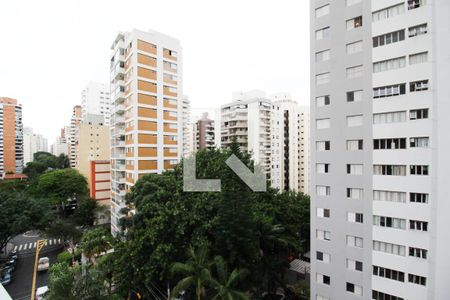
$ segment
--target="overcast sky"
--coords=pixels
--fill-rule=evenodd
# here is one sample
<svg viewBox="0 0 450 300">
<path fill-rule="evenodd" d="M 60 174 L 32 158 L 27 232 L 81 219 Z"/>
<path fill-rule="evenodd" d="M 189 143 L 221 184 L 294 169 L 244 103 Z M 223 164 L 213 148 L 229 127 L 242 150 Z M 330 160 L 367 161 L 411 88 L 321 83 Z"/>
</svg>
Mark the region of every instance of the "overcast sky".
<svg viewBox="0 0 450 300">
<path fill-rule="evenodd" d="M 72 106 L 81 103 L 81 91 L 89 80 L 107 82 L 109 78 L 109 64 L 110 46 L 118 31 L 128 31 L 134 28 L 145 30 L 152 29 L 180 39 L 183 48 L 184 72 L 184 94 L 188 95 L 196 111 L 212 109 L 231 100 L 231 92 L 239 90 L 263 89 L 269 93 L 290 92 L 298 103 L 307 105 L 309 101 L 309 1 L 303 0 L 149 0 L 143 1 L 117 0 L 53 0 L 16 0 L 12 1 L 0 0 L 0 96 L 17 98 L 22 105 L 24 125 L 32 127 L 34 131 L 45 135 L 51 144 L 59 133 L 59 129 L 70 122 Z"/>
</svg>

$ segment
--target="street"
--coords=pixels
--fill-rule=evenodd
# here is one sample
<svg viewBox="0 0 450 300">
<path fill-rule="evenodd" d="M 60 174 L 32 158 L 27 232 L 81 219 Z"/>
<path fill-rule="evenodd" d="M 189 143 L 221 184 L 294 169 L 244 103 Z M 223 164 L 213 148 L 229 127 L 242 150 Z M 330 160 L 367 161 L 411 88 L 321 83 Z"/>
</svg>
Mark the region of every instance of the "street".
<svg viewBox="0 0 450 300">
<path fill-rule="evenodd" d="M 21 245 L 31 245 L 31 249 L 23 250 L 23 246 L 20 252 L 18 250 L 19 258 L 15 269 L 13 272 L 13 279 L 11 283 L 5 287 L 9 294 L 14 300 L 25 299 L 29 299 L 31 294 L 32 279 L 35 259 L 35 253 L 36 249 L 32 247 L 36 241 L 41 238 L 37 235 L 29 234 L 25 234 L 17 237 L 13 240 L 14 247 Z M 62 245 L 58 244 L 53 244 L 51 245 L 47 244 L 41 251 L 39 257 L 49 257 L 51 265 L 56 262 L 57 256 L 62 250 Z M 42 273 L 38 273 L 36 279 L 36 288 L 43 286 L 48 285 L 48 276 L 49 272 Z"/>
</svg>

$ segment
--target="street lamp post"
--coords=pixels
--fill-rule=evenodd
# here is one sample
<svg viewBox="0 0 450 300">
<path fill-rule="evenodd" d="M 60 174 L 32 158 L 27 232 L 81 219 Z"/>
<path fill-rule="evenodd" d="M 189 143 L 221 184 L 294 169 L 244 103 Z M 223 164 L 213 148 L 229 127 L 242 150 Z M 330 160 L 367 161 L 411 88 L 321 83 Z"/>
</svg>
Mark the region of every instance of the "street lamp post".
<svg viewBox="0 0 450 300">
<path fill-rule="evenodd" d="M 35 300 L 36 282 L 36 275 L 37 271 L 38 261 L 39 254 L 41 250 L 44 246 L 46 242 L 45 238 L 44 240 L 38 240 L 37 243 L 35 261 L 33 275 L 32 283 L 31 300 Z"/>
</svg>

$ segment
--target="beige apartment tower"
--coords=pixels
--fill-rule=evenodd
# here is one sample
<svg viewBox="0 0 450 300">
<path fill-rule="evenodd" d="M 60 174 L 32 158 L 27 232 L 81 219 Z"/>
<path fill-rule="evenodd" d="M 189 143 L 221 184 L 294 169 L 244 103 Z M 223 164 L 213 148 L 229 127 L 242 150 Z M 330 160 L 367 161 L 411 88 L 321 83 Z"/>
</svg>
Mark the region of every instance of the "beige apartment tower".
<svg viewBox="0 0 450 300">
<path fill-rule="evenodd" d="M 111 47 L 112 51 L 110 70 L 111 90 L 110 94 L 112 103 L 111 114 L 111 170 L 112 186 L 111 231 L 116 234 L 120 229 L 118 223 L 121 216 L 120 211 L 125 205 L 124 197 L 137 180 L 148 174 L 159 174 L 165 170 L 172 169 L 178 163 L 183 151 L 183 144 L 182 117 L 183 113 L 182 96 L 181 47 L 179 41 L 166 35 L 153 31 L 142 31 L 134 29 L 130 32 L 122 32 L 118 34 Z"/>
</svg>

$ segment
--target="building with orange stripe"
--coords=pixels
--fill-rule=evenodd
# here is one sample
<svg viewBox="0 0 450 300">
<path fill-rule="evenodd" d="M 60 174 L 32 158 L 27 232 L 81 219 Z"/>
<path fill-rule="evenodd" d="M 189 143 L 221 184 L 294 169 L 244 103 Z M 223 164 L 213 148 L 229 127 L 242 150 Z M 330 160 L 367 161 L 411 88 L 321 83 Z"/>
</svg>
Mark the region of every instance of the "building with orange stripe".
<svg viewBox="0 0 450 300">
<path fill-rule="evenodd" d="M 22 108 L 16 99 L 1 97 L 0 100 L 0 177 L 7 173 L 22 173 L 23 169 L 23 135 L 22 112 Z"/>
</svg>

